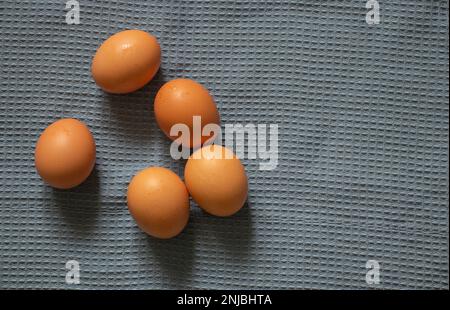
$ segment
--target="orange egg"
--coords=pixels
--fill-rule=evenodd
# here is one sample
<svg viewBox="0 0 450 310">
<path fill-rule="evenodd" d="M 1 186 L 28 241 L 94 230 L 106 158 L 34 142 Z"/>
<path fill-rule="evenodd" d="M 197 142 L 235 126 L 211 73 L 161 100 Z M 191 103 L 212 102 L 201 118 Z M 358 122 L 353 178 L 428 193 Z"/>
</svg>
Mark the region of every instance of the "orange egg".
<svg viewBox="0 0 450 310">
<path fill-rule="evenodd" d="M 182 139 L 181 144 L 187 147 L 198 147 L 213 135 L 211 134 L 201 137 L 198 142 L 194 141 L 193 134 L 193 116 L 201 116 L 201 131 L 206 124 L 220 124 L 220 119 L 218 111 L 214 101 L 212 97 L 207 90 L 201 84 L 189 79 L 175 79 L 164 84 L 157 93 L 154 103 L 154 109 L 157 123 L 163 132 L 172 140 L 179 138 L 181 134 L 171 136 L 170 131 L 173 125 L 178 124 L 185 124 L 188 128 L 190 132 L 186 139 Z"/>
<path fill-rule="evenodd" d="M 160 46 L 156 38 L 146 32 L 139 30 L 127 30 L 115 34 L 108 38 L 98 49 L 93 59 L 91 69 L 94 80 L 104 91 L 119 94 L 132 92 L 142 87 L 150 81 L 159 69 L 161 53 Z"/>
<path fill-rule="evenodd" d="M 94 139 L 87 126 L 79 120 L 73 119 L 62 119 L 53 123 L 46 128 L 38 139 L 35 149 L 35 164 L 37 171 L 43 180 L 55 188 L 66 189 L 74 187 L 83 182 L 90 174 L 95 164 L 96 152 L 96 148 Z"/>
<path fill-rule="evenodd" d="M 128 207 L 131 214 L 141 229 L 148 234 L 155 237 L 164 239 L 173 237 L 179 234 L 187 224 L 189 217 L 189 195 L 184 183 L 175 173 L 165 168 L 157 167 L 151 167 L 138 172 L 132 179 L 128 187 L 127 197 Z"/>
<path fill-rule="evenodd" d="M 246 201 L 248 190 L 248 186 L 247 177 L 243 166 L 240 161 L 232 151 L 224 147 L 217 145 L 210 145 L 202 148 L 193 153 L 187 162 L 184 175 L 187 188 L 192 197 L 199 206 L 207 212 L 213 215 L 220 216 L 229 216 L 240 210 Z"/>
</svg>

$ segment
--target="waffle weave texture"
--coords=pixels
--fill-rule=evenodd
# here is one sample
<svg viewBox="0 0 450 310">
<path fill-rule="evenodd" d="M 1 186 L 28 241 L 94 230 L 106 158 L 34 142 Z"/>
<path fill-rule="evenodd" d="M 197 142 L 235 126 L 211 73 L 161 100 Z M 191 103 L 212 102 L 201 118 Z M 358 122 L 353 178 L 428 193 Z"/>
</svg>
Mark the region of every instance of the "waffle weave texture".
<svg viewBox="0 0 450 310">
<path fill-rule="evenodd" d="M 449 80 L 448 1 L 380 1 L 381 24 L 367 25 L 365 1 L 270 0 L 208 1 L 80 1 L 80 25 L 66 25 L 65 1 L 22 1 L 0 0 L 1 75 L 0 92 L 0 288 L 146 289 L 151 288 L 269 289 L 286 288 L 363 289 L 371 287 L 365 282 L 367 260 L 378 260 L 381 269 L 379 289 L 448 289 L 448 178 Z M 259 160 L 243 159 L 249 178 L 249 204 L 233 217 L 222 219 L 204 214 L 192 201 L 190 222 L 183 233 L 173 240 L 156 240 L 139 231 L 126 208 L 126 188 L 132 176 L 140 169 L 153 165 L 168 167 L 182 176 L 185 162 L 171 159 L 169 152 L 170 143 L 157 127 L 153 111 L 154 94 L 164 82 L 178 77 L 193 78 L 207 87 L 216 100 L 223 124 L 279 124 L 279 166 L 273 171 L 259 171 Z M 93 82 L 90 72 L 91 59 L 100 43 L 115 32 L 137 28 L 156 35 L 163 49 L 161 71 L 145 88 L 125 96 L 104 94 Z M 83 185 L 68 191 L 54 190 L 42 183 L 34 168 L 34 144 L 44 128 L 61 117 L 75 117 L 88 124 L 97 142 L 97 164 L 94 172 Z M 66 261 L 75 259 L 81 264 L 81 284 L 65 284 Z"/>
</svg>

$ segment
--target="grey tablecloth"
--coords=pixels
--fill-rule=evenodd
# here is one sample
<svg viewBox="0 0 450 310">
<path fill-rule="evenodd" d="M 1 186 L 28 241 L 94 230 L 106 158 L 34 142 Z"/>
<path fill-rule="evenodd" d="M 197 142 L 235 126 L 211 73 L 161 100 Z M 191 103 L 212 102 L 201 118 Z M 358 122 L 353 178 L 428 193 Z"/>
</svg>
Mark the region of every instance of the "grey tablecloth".
<svg viewBox="0 0 450 310">
<path fill-rule="evenodd" d="M 0 288 L 370 288 L 365 279 L 367 260 L 377 260 L 381 267 L 379 288 L 448 288 L 448 140 L 449 110 L 448 1 L 380 1 L 381 24 L 367 25 L 365 1 L 200 1 L 80 1 L 80 25 L 65 24 L 65 1 L 0 1 L 1 53 L 0 114 Z M 279 165 L 275 171 L 260 171 L 256 160 L 244 160 L 249 178 L 249 204 L 234 217 L 222 219 L 203 214 L 193 202 L 189 226 L 179 237 L 167 241 L 155 240 L 140 232 L 127 211 L 125 193 L 132 174 L 149 165 L 163 165 L 182 175 L 185 162 L 170 159 L 169 142 L 155 124 L 152 99 L 161 83 L 177 77 L 193 78 L 204 84 L 216 99 L 223 123 L 279 124 Z M 97 88 L 90 75 L 90 61 L 98 45 L 111 34 L 129 28 L 143 29 L 157 35 L 163 50 L 161 71 L 146 88 L 126 96 L 107 95 Z M 98 146 L 96 170 L 82 186 L 68 191 L 57 191 L 43 184 L 35 171 L 33 159 L 34 145 L 40 133 L 48 124 L 61 117 L 76 117 L 89 124 Z M 66 261 L 74 259 L 81 263 L 80 285 L 65 284 Z"/>
</svg>

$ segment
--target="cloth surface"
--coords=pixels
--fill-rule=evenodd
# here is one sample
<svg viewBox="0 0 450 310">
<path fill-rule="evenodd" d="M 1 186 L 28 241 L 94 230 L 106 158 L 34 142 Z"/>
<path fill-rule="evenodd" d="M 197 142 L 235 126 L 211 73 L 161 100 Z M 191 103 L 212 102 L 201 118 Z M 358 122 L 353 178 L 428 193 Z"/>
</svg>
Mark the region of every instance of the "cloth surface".
<svg viewBox="0 0 450 310">
<path fill-rule="evenodd" d="M 437 289 L 448 288 L 448 138 L 449 112 L 448 1 L 380 1 L 381 24 L 366 24 L 366 1 L 318 1 L 314 0 L 244 1 L 191 0 L 187 1 L 80 1 L 80 24 L 66 25 L 65 1 L 24 1 L 0 0 L 1 43 L 0 138 L 0 288 L 61 288 L 88 289 L 207 288 L 214 289 L 303 288 L 344 289 L 350 288 Z M 142 233 L 129 215 L 126 204 L 126 188 L 132 176 L 140 169 L 153 165 L 168 167 L 182 176 L 185 162 L 171 159 L 169 152 L 170 143 L 156 125 L 152 102 L 158 88 L 166 81 L 180 77 L 193 78 L 207 87 L 216 100 L 223 124 L 279 124 L 279 164 L 274 171 L 261 171 L 257 160 L 243 159 L 249 178 L 249 204 L 233 217 L 222 219 L 204 214 L 192 201 L 190 221 L 185 231 L 173 240 L 157 240 Z M 156 35 L 162 47 L 162 69 L 144 89 L 127 95 L 107 95 L 91 80 L 90 61 L 100 43 L 112 34 L 125 29 L 141 29 Z M 73 116 L 87 123 L 97 142 L 97 161 L 94 173 L 81 186 L 64 192 L 44 185 L 34 169 L 34 145 L 43 129 L 56 119 Z M 366 261 L 377 260 L 380 265 L 380 284 L 371 286 L 366 283 Z M 65 283 L 67 260 L 77 260 L 80 265 L 80 285 Z"/>
</svg>

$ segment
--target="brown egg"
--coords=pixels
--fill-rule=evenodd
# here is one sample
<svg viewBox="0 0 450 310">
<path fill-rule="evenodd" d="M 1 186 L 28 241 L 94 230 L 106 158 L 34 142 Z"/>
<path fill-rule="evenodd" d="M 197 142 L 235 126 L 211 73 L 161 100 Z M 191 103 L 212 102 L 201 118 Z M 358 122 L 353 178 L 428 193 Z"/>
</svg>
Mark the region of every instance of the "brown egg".
<svg viewBox="0 0 450 310">
<path fill-rule="evenodd" d="M 232 151 L 224 147 L 217 145 L 210 145 L 202 148 L 193 153 L 187 162 L 184 175 L 187 188 L 192 197 L 199 206 L 207 212 L 213 215 L 220 216 L 229 216 L 240 210 L 246 201 L 248 189 L 247 177 L 243 166 L 240 161 Z"/>
<path fill-rule="evenodd" d="M 198 147 L 208 139 L 213 135 L 202 136 L 199 142 L 194 143 L 193 136 L 193 116 L 201 116 L 201 129 L 208 124 L 220 124 L 220 119 L 218 111 L 214 101 L 212 97 L 207 90 L 201 84 L 189 79 L 175 79 L 164 84 L 157 93 L 154 103 L 154 109 L 157 123 L 161 129 L 170 139 L 175 140 L 182 135 L 171 136 L 170 131 L 173 125 L 178 124 L 184 124 L 188 126 L 191 134 L 189 138 L 181 141 L 182 145 L 188 147 Z"/>
<path fill-rule="evenodd" d="M 146 32 L 139 30 L 127 30 L 115 34 L 108 38 L 98 49 L 93 59 L 91 69 L 93 78 L 98 85 L 106 92 L 120 94 L 132 92 L 142 87 L 150 81 L 159 69 L 161 53 L 160 46 L 156 38 Z"/>
<path fill-rule="evenodd" d="M 138 172 L 132 179 L 128 187 L 127 197 L 128 207 L 131 214 L 140 228 L 149 235 L 159 238 L 171 238 L 179 234 L 186 227 L 189 217 L 189 195 L 184 183 L 175 173 L 165 168 L 157 167 L 151 167 Z"/>
<path fill-rule="evenodd" d="M 35 164 L 37 171 L 43 180 L 55 188 L 66 189 L 74 187 L 83 182 L 90 174 L 95 164 L 96 152 L 96 148 L 94 139 L 87 126 L 79 120 L 73 119 L 61 119 L 48 126 L 41 135 L 38 140 L 35 149 Z"/>
</svg>

